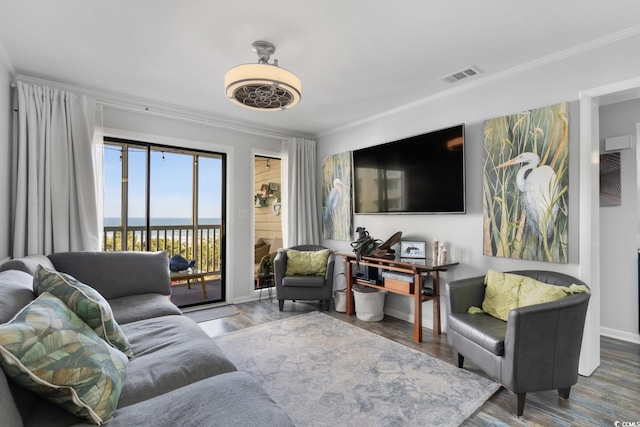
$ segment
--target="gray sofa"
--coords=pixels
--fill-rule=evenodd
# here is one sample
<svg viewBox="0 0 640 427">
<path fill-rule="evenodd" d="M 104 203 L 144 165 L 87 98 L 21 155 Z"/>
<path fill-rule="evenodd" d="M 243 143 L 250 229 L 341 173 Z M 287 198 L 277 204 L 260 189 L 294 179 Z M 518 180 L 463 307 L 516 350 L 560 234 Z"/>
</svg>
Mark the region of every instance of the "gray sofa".
<svg viewBox="0 0 640 427">
<path fill-rule="evenodd" d="M 101 252 L 70 252 L 41 256 L 31 256 L 10 261 L 0 266 L 0 324 L 9 321 L 25 306 L 34 299 L 32 276 L 39 264 L 68 274 L 99 291 L 108 301 L 113 311 L 115 319 L 130 342 L 135 357 L 127 363 L 126 377 L 113 420 L 107 424 L 112 427 L 149 426 L 293 426 L 289 417 L 247 373 L 237 371 L 234 365 L 196 323 L 184 316 L 178 308 L 168 300 L 171 290 L 168 259 L 165 253 Z M 2 427 L 39 426 L 54 427 L 91 425 L 34 394 L 16 385 L 0 369 L 0 423 Z"/>
<path fill-rule="evenodd" d="M 522 416 L 527 393 L 548 390 L 558 390 L 559 398 L 568 399 L 571 387 L 578 382 L 578 367 L 585 320 L 590 294 L 584 293 L 569 295 L 559 300 L 512 309 L 506 322 L 486 314 L 468 314 L 470 306 L 481 307 L 485 296 L 485 275 L 453 281 L 446 284 L 445 295 L 448 317 L 447 337 L 454 354 L 455 363 L 462 369 L 465 357 L 509 391 L 511 412 L 515 415 Z M 525 270 L 509 272 L 522 276 L 526 276 L 551 285 L 568 287 L 573 284 L 586 286 L 583 281 L 568 275 L 552 271 Z"/>
</svg>

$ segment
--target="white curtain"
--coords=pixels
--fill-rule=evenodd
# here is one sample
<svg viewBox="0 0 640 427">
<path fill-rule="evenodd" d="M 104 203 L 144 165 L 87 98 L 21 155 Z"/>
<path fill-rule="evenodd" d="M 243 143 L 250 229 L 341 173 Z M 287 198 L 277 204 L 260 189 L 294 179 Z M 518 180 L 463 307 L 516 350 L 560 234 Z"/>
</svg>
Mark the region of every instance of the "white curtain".
<svg viewBox="0 0 640 427">
<path fill-rule="evenodd" d="M 316 141 L 302 138 L 292 138 L 287 141 L 288 175 L 288 215 L 287 222 L 288 246 L 292 246 L 304 244 L 320 244 L 320 227 L 319 212 L 317 200 L 317 193 L 318 189 L 317 180 Z"/>
<path fill-rule="evenodd" d="M 99 250 L 99 235 L 92 140 L 95 120 L 95 103 L 84 96 L 40 86 L 17 82 L 17 111 L 14 117 L 14 139 L 12 149 L 12 238 L 12 257 L 68 251 Z"/>
</svg>

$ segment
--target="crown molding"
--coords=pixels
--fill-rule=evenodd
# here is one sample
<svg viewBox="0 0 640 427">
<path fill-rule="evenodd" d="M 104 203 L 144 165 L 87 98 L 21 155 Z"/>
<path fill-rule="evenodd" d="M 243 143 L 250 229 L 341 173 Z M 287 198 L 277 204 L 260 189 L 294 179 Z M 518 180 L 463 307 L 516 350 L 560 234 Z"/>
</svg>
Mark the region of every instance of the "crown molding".
<svg viewBox="0 0 640 427">
<path fill-rule="evenodd" d="M 284 129 L 259 125 L 253 122 L 238 120 L 204 111 L 180 106 L 159 101 L 117 92 L 78 86 L 67 83 L 57 82 L 18 74 L 15 79 L 29 84 L 44 85 L 57 89 L 85 95 L 94 98 L 98 104 L 108 108 L 175 120 L 220 129 L 278 140 L 287 139 L 293 137 L 309 137 L 306 135 L 296 134 Z"/>
<path fill-rule="evenodd" d="M 640 24 L 632 27 L 586 43 L 528 62 L 497 73 L 481 77 L 459 85 L 455 87 L 383 112 L 318 134 L 318 138 L 326 137 L 330 135 L 338 133 L 392 116 L 408 110 L 411 110 L 447 97 L 505 79 L 538 68 L 617 42 L 640 34 Z"/>
<path fill-rule="evenodd" d="M 11 60 L 1 39 L 0 40 L 0 61 L 8 72 L 12 81 L 16 76 L 16 71 L 14 66 Z"/>
</svg>

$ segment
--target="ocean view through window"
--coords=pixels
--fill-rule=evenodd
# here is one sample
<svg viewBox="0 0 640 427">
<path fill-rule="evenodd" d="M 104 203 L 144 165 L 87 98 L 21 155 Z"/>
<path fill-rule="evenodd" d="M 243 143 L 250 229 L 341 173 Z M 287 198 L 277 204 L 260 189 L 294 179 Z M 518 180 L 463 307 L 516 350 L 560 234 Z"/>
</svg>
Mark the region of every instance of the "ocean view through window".
<svg viewBox="0 0 640 427">
<path fill-rule="evenodd" d="M 102 245 L 104 251 L 166 251 L 168 258 L 178 254 L 188 260 L 196 260 L 195 268 L 205 273 L 209 279 L 223 283 L 224 270 L 223 261 L 224 242 L 223 237 L 224 173 L 225 155 L 114 139 L 105 137 L 104 162 L 104 207 Z M 224 285 L 222 291 L 217 293 L 213 302 L 224 300 Z M 210 292 L 202 292 L 206 299 Z"/>
</svg>

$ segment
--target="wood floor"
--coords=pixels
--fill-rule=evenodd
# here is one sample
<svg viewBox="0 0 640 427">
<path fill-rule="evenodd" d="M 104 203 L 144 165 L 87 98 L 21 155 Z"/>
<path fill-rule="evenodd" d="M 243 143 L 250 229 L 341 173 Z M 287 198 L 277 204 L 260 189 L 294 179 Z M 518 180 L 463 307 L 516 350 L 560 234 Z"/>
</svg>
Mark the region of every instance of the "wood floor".
<svg viewBox="0 0 640 427">
<path fill-rule="evenodd" d="M 627 426 L 640 426 L 640 345 L 603 337 L 601 341 L 601 366 L 589 377 L 579 377 L 578 383 L 571 390 L 570 400 L 559 400 L 556 391 L 529 393 L 526 399 L 524 414 L 520 419 L 509 412 L 508 394 L 503 387 L 471 417 L 465 421 L 464 426 L 516 426 L 520 425 L 535 426 L 615 426 L 615 421 L 636 423 Z M 360 322 L 356 317 L 335 312 L 332 307 L 329 315 L 403 344 L 453 364 L 453 357 L 445 335 L 433 336 L 432 331 L 425 328 L 423 332 L 423 343 L 417 344 L 412 341 L 412 324 L 387 316 L 380 322 Z M 235 305 L 240 314 L 209 322 L 216 324 L 206 328 L 216 335 L 321 309 L 320 303 L 286 301 L 284 311 L 279 312 L 277 300 L 263 299 L 259 301 Z M 470 364 L 465 361 L 465 368 L 483 375 Z"/>
</svg>

